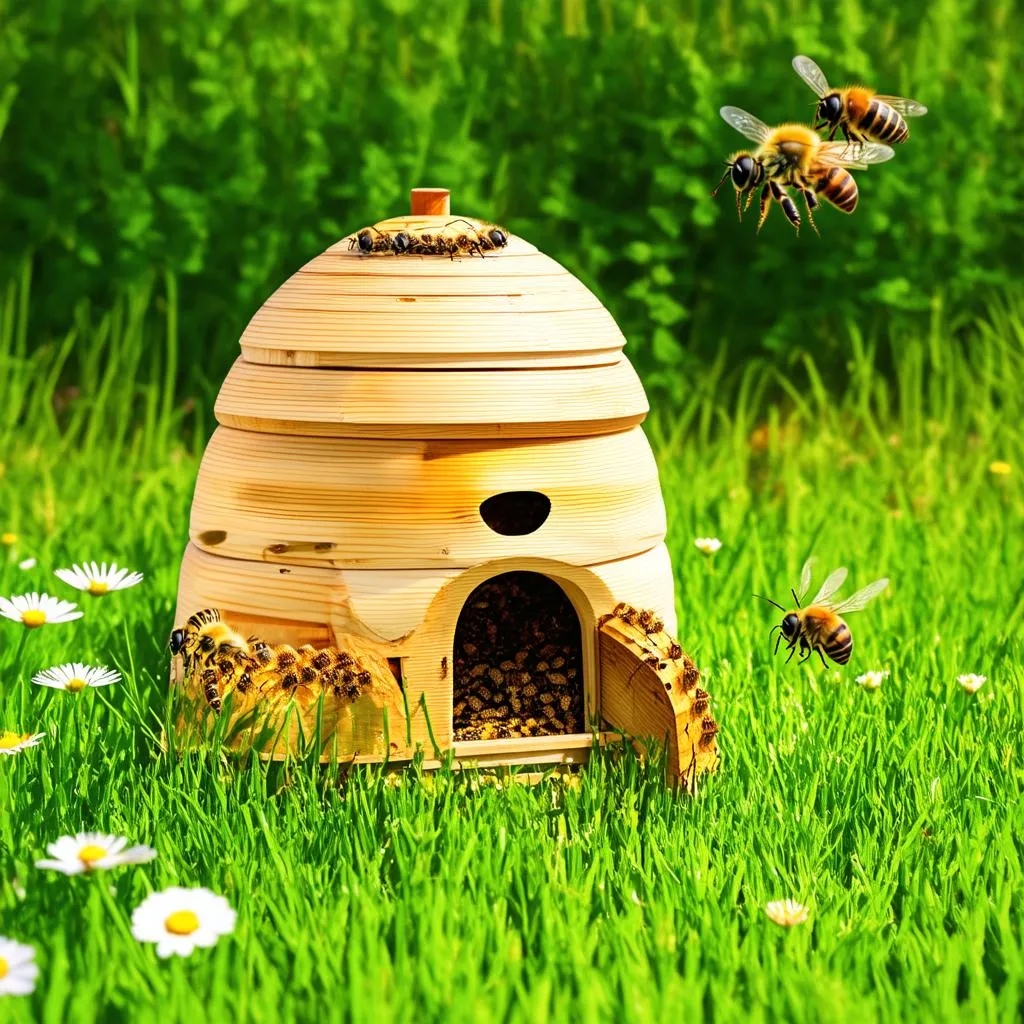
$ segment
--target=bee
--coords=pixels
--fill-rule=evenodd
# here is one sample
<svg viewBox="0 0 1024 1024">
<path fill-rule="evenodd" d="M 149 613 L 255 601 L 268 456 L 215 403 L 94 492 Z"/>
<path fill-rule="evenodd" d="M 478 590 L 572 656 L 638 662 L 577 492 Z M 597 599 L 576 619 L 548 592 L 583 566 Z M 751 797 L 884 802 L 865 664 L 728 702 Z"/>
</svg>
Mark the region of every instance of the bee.
<svg viewBox="0 0 1024 1024">
<path fill-rule="evenodd" d="M 844 665 L 849 661 L 853 647 L 851 631 L 841 615 L 862 609 L 889 585 L 888 577 L 876 580 L 839 603 L 833 603 L 832 598 L 845 581 L 848 573 L 846 568 L 839 568 L 828 576 L 809 605 L 801 607 L 801 602 L 810 587 L 813 559 L 808 559 L 802 568 L 800 592 L 791 591 L 797 606 L 795 610 L 787 610 L 772 600 L 756 595 L 784 612 L 783 622 L 772 627 L 771 633 L 779 629 L 774 652 L 778 652 L 779 645 L 784 638 L 790 652 L 787 663 L 799 649 L 802 656 L 801 661 L 805 661 L 816 651 L 825 666 L 825 654 L 837 664 Z"/>
<path fill-rule="evenodd" d="M 376 252 L 390 252 L 396 255 L 400 255 L 409 251 L 413 240 L 411 235 L 405 231 L 401 231 L 394 233 L 380 231 L 375 227 L 370 226 L 361 230 L 351 237 L 349 241 L 349 250 L 358 249 L 361 254 L 366 255 Z"/>
<path fill-rule="evenodd" d="M 752 115 L 736 107 L 726 106 L 719 111 L 726 122 L 759 146 L 754 152 L 741 151 L 732 155 L 726 163 L 726 170 L 712 194 L 716 194 L 728 176 L 736 191 L 737 212 L 742 216 L 741 196 L 746 193 L 748 208 L 757 188 L 761 186 L 759 232 L 767 216 L 772 200 L 778 202 L 790 223 L 798 230 L 801 222 L 799 212 L 786 187 L 793 187 L 803 196 L 812 226 L 817 231 L 813 221 L 813 210 L 817 208 L 819 195 L 843 212 L 852 213 L 858 204 L 858 188 L 847 168 L 865 169 L 870 165 L 884 162 L 892 158 L 894 151 L 888 146 L 876 143 L 822 141 L 812 129 L 805 125 L 787 124 L 771 128 Z"/>
<path fill-rule="evenodd" d="M 222 687 L 235 687 L 246 693 L 252 683 L 251 669 L 253 665 L 252 642 L 258 638 L 244 638 L 223 621 L 218 609 L 205 609 L 190 616 L 183 627 L 175 629 L 170 636 L 168 644 L 172 657 L 181 655 L 186 675 L 191 676 L 198 672 L 204 697 L 212 709 L 218 713 L 222 710 Z"/>
<path fill-rule="evenodd" d="M 463 217 L 449 222 L 438 229 L 426 229 L 413 232 L 409 251 L 414 254 L 425 255 L 447 255 L 451 260 L 457 255 L 473 254 L 483 256 L 485 252 L 505 247 L 508 241 L 508 234 L 504 229 L 496 225 L 485 223 L 475 223 Z M 465 225 L 469 230 L 455 229 L 455 225 Z"/>
<path fill-rule="evenodd" d="M 924 116 L 928 109 L 916 101 L 902 97 L 875 94 L 872 90 L 860 86 L 832 89 L 818 66 L 810 58 L 801 55 L 794 58 L 792 64 L 797 73 L 819 98 L 814 129 L 829 127 L 828 140 L 833 139 L 840 128 L 846 139 L 853 141 L 868 141 L 877 143 L 900 144 L 906 141 L 910 133 L 904 117 Z"/>
</svg>

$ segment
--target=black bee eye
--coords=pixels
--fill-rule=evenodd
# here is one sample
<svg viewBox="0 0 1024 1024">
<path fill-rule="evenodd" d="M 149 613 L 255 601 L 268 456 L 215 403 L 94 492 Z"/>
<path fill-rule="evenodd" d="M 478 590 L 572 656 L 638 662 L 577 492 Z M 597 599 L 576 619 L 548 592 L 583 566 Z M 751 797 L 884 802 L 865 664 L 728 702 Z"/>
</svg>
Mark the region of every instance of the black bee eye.
<svg viewBox="0 0 1024 1024">
<path fill-rule="evenodd" d="M 841 101 L 838 94 L 831 94 L 822 100 L 819 107 L 819 115 L 824 119 L 828 121 L 833 121 L 839 118 L 841 111 Z"/>
<path fill-rule="evenodd" d="M 497 247 L 504 247 L 507 243 L 507 238 L 504 232 L 498 229 L 491 229 L 488 236 L 491 242 Z"/>
<path fill-rule="evenodd" d="M 361 251 L 365 253 L 372 251 L 373 245 L 373 240 L 369 231 L 361 231 L 358 236 L 358 244 Z"/>
<path fill-rule="evenodd" d="M 794 613 L 790 613 L 785 616 L 781 625 L 783 634 L 788 638 L 792 638 L 796 634 L 799 623 L 798 616 Z"/>
<path fill-rule="evenodd" d="M 407 251 L 411 243 L 411 238 L 406 232 L 399 232 L 395 237 L 393 241 L 393 246 L 396 252 L 402 253 Z"/>
<path fill-rule="evenodd" d="M 185 639 L 184 629 L 175 629 L 170 636 L 168 645 L 172 656 L 179 654 L 184 645 Z"/>
<path fill-rule="evenodd" d="M 731 176 L 733 184 L 736 188 L 741 190 L 749 185 L 753 179 L 754 169 L 754 159 L 746 154 L 737 158 L 734 162 L 731 169 Z"/>
</svg>

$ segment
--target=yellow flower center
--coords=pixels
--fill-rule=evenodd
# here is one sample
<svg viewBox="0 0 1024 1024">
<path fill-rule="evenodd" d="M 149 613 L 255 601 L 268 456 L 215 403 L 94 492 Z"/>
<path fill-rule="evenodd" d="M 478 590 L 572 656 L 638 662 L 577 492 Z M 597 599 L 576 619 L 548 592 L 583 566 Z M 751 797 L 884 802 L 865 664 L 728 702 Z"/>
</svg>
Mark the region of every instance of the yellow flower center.
<svg viewBox="0 0 1024 1024">
<path fill-rule="evenodd" d="M 86 680 L 80 677 L 74 677 L 66 683 L 65 689 L 70 692 L 76 693 L 81 691 L 88 685 Z"/>
<path fill-rule="evenodd" d="M 39 609 L 32 609 L 22 612 L 22 621 L 24 626 L 28 628 L 35 628 L 40 627 L 45 624 L 47 620 L 45 612 Z"/>
<path fill-rule="evenodd" d="M 0 956 L 0 979 L 3 979 L 9 972 L 8 963 L 6 959 Z"/>
<path fill-rule="evenodd" d="M 17 542 L 18 538 L 17 534 L 10 532 L 4 532 L 0 537 L 0 543 L 6 546 L 12 546 Z"/>
<path fill-rule="evenodd" d="M 88 593 L 93 596 L 101 596 L 107 593 L 109 589 L 108 583 L 97 580 L 91 580 L 88 589 Z"/>
<path fill-rule="evenodd" d="M 195 932 L 199 927 L 200 922 L 196 914 L 189 910 L 180 910 L 172 913 L 165 920 L 165 927 L 168 932 L 175 935 L 189 935 Z"/>
<path fill-rule="evenodd" d="M 0 732 L 0 749 L 12 749 L 16 747 L 21 743 L 29 738 L 29 734 L 18 734 L 8 731 Z"/>
<path fill-rule="evenodd" d="M 92 844 L 84 847 L 78 852 L 78 857 L 83 863 L 88 870 L 97 862 L 101 860 L 108 855 L 108 851 L 102 847 Z"/>
</svg>

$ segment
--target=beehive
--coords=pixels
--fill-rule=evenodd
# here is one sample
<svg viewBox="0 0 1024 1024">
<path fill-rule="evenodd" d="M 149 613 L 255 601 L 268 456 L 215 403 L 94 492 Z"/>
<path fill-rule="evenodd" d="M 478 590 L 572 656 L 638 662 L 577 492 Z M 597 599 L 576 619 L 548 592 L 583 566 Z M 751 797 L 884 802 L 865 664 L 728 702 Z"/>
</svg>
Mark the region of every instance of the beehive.
<svg viewBox="0 0 1024 1024">
<path fill-rule="evenodd" d="M 672 570 L 665 543 L 665 514 L 655 461 L 640 424 L 649 410 L 641 383 L 623 353 L 624 339 L 611 315 L 581 282 L 525 240 L 511 235 L 505 249 L 479 257 L 362 254 L 343 238 L 297 272 L 266 301 L 241 336 L 241 351 L 215 403 L 218 424 L 200 468 L 180 578 L 177 623 L 201 608 L 217 607 L 231 626 L 274 643 L 333 645 L 354 650 L 383 670 L 384 685 L 344 709 L 313 706 L 296 693 L 298 720 L 323 743 L 323 753 L 363 761 L 408 759 L 420 748 L 432 759 L 453 748 L 457 760 L 488 764 L 580 760 L 607 728 L 668 741 L 670 770 L 691 774 L 716 762 L 714 729 L 691 662 L 669 656 L 675 625 Z M 565 596 L 567 616 L 577 618 L 574 680 L 564 681 L 578 710 L 571 733 L 462 740 L 456 731 L 454 707 L 466 718 L 467 676 L 484 656 L 466 636 L 488 639 L 516 624 L 517 608 L 533 607 L 532 585 Z M 444 190 L 414 190 L 412 215 L 378 224 L 382 230 L 436 227 L 452 222 Z M 665 627 L 653 635 L 611 613 L 621 603 L 655 612 Z M 554 672 L 535 649 L 528 658 L 530 671 Z M 494 626 L 493 594 L 507 594 L 500 624 Z"/>
</svg>

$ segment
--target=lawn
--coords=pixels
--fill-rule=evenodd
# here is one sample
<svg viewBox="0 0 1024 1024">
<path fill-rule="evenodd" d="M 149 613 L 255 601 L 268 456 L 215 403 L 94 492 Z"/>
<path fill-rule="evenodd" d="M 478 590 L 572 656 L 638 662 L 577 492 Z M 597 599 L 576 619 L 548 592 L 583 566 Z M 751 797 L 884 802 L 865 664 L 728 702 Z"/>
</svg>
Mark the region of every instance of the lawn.
<svg viewBox="0 0 1024 1024">
<path fill-rule="evenodd" d="M 691 378 L 674 404 L 659 400 L 647 427 L 660 462 L 678 584 L 681 642 L 702 668 L 720 726 L 721 768 L 692 798 L 666 790 L 655 759 L 598 754 L 585 769 L 524 787 L 496 774 L 338 769 L 162 754 L 159 735 L 168 722 L 166 648 L 197 457 L 211 422 L 207 395 L 185 410 L 173 398 L 174 331 L 144 356 L 141 311 L 128 306 L 96 328 L 29 355 L 14 315 L 0 321 L 0 528 L 19 535 L 0 569 L 0 594 L 42 590 L 75 599 L 51 569 L 87 559 L 113 559 L 147 574 L 135 589 L 83 601 L 84 619 L 31 632 L 0 619 L 0 727 L 45 732 L 41 745 L 0 762 L 0 934 L 36 946 L 40 975 L 34 995 L 0 999 L 3 1020 L 449 1020 L 1016 1019 L 1024 997 L 1021 781 L 1024 461 L 1024 305 L 1007 300 L 976 323 L 884 338 L 849 337 L 847 377 L 834 396 L 824 389 L 809 356 L 788 365 L 753 361 L 731 372 L 720 363 Z M 845 669 L 773 659 L 767 631 L 780 615 L 751 594 L 785 598 L 809 552 L 823 571 L 847 564 L 854 587 L 887 574 L 891 590 L 850 622 L 857 644 Z M 185 959 L 162 961 L 130 935 L 131 912 L 149 892 L 174 885 L 210 887 L 239 911 L 235 933 Z M 84 828 L 113 832 L 158 849 L 152 863 L 74 879 L 34 868 L 49 842 Z M 74 695 L 30 685 L 33 672 L 73 659 L 116 666 L 124 681 Z M 765 916 L 766 902 L 790 896 L 811 907 L 808 923 L 784 930 Z M 77 395 L 56 385 L 71 347 L 83 354 Z M 705 559 L 692 540 L 712 534 L 723 541 L 717 556 Z M 866 670 L 889 671 L 877 691 L 854 682 Z M 961 672 L 989 678 L 975 695 L 957 684 Z"/>
</svg>

